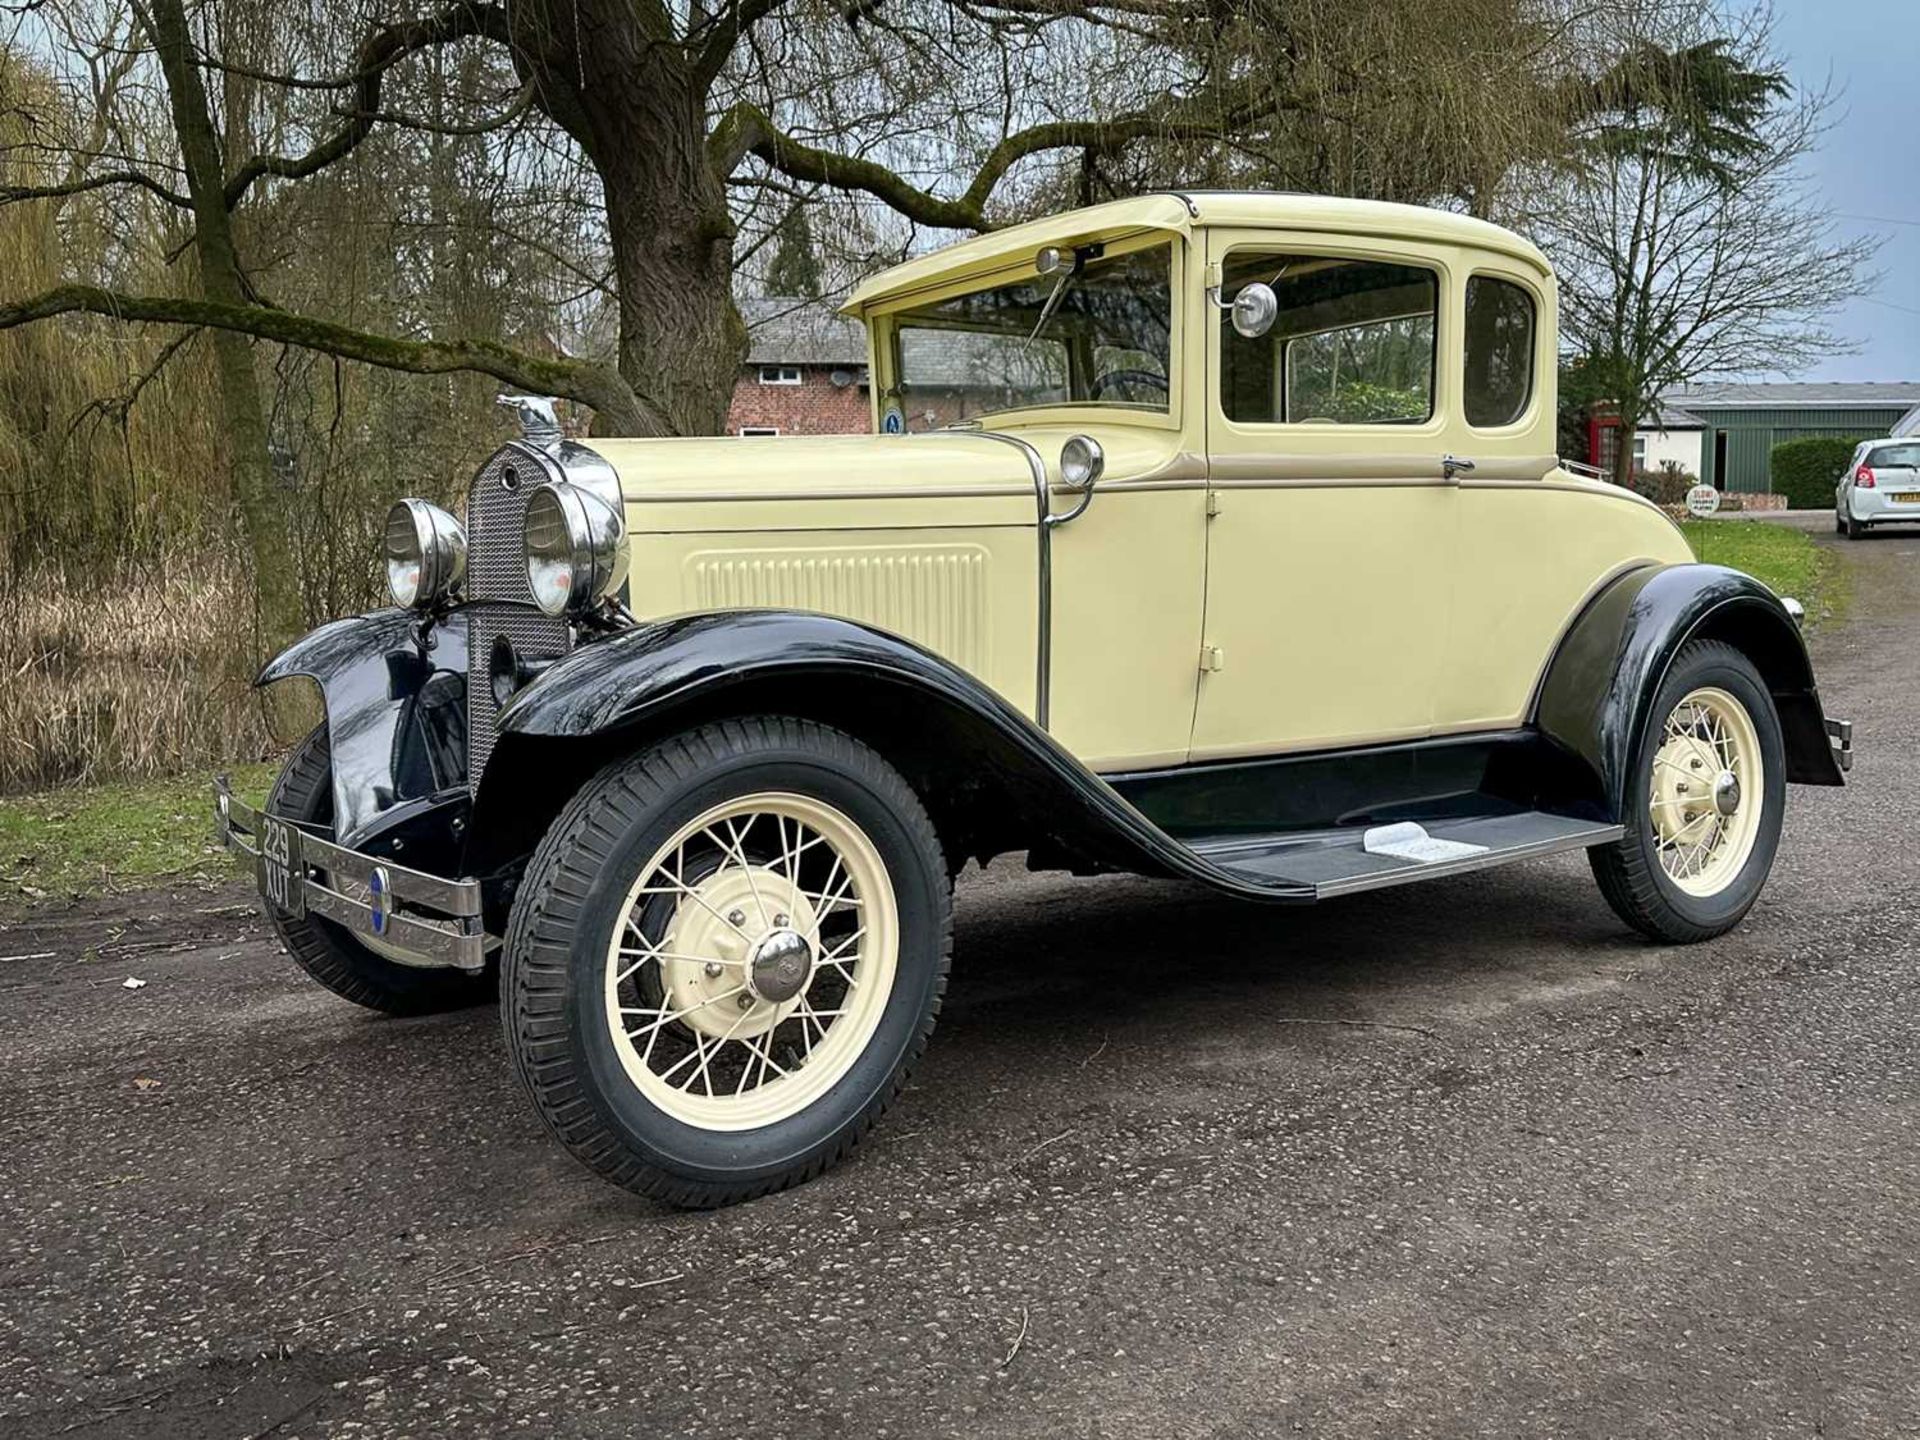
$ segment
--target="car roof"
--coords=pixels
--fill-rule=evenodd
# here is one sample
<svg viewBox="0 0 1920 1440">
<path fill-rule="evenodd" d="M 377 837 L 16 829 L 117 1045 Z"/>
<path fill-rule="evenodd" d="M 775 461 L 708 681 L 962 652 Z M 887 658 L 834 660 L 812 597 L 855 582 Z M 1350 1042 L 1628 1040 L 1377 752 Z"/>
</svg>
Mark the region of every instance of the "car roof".
<svg viewBox="0 0 1920 1440">
<path fill-rule="evenodd" d="M 1224 191 L 1168 191 L 1062 212 L 970 238 L 887 269 L 856 287 L 841 310 L 857 317 L 886 301 L 935 286 L 990 273 L 1050 245 L 1066 246 L 1098 239 L 1113 240 L 1156 230 L 1186 236 L 1211 226 L 1285 229 L 1448 243 L 1497 252 L 1529 264 L 1545 277 L 1552 271 L 1540 249 L 1516 233 L 1486 221 L 1448 211 L 1398 203 L 1276 192 Z"/>
</svg>

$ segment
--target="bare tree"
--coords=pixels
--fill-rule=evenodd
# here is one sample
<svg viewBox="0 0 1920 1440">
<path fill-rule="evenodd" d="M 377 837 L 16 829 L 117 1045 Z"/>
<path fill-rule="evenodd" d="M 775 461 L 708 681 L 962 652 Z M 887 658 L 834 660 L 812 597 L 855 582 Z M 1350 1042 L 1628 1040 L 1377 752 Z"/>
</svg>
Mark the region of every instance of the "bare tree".
<svg viewBox="0 0 1920 1440">
<path fill-rule="evenodd" d="M 1574 0 L 515 0 L 303 0 L 77 0 L 27 9 L 31 50 L 122 75 L 97 128 L 65 142 L 60 173 L 0 185 L 0 202 L 59 206 L 127 232 L 114 254 L 133 255 L 0 300 L 0 330 L 74 314 L 207 332 L 222 406 L 234 501 L 260 582 L 263 642 L 298 627 L 272 453 L 277 411 L 262 404 L 265 357 L 287 346 L 398 373 L 482 376 L 583 402 L 604 434 L 700 433 L 721 425 L 746 336 L 733 300 L 734 278 L 799 203 L 815 206 L 832 277 L 912 249 L 931 232 L 988 230 L 1038 209 L 1177 183 L 1294 188 L 1485 206 L 1507 175 L 1561 154 L 1568 119 L 1597 93 L 1567 79 L 1595 72 Z M 372 238 L 353 238 L 351 216 L 369 192 L 408 191 L 419 172 L 425 205 L 377 204 Z M 336 281 L 327 268 L 343 252 L 380 267 L 378 283 Z M 445 304 L 448 275 L 482 270 L 476 285 L 452 287 L 482 304 Z M 65 18 L 86 9 L 105 17 L 85 35 Z"/>
<path fill-rule="evenodd" d="M 795 194 L 831 192 L 872 201 L 908 226 L 976 232 L 1016 217 L 1034 197 L 1073 199 L 1180 176 L 1354 189 L 1415 199 L 1464 191 L 1472 158 L 1517 108 L 1487 103 L 1519 67 L 1544 71 L 1545 19 L 1559 0 L 1357 0 L 1344 6 L 1247 0 L 1221 7 L 1194 0 L 904 0 L 843 6 L 819 0 L 640 0 L 462 0 L 435 11 L 386 17 L 366 28 L 341 74 L 280 73 L 214 52 L 236 27 L 196 24 L 185 0 L 145 0 L 137 8 L 170 97 L 177 161 L 161 146 L 152 165 L 122 165 L 103 153 L 71 181 L 1 193 L 15 200 L 126 186 L 191 214 L 194 236 L 208 252 L 198 295 L 152 294 L 77 282 L 0 305 L 0 327 L 72 312 L 194 325 L 322 350 L 351 360 L 429 374 L 465 368 L 590 404 L 602 429 L 633 433 L 710 430 L 722 420 L 744 334 L 731 302 L 740 191 L 780 191 L 783 215 Z M 384 126 L 504 128 L 532 111 L 572 144 L 599 182 L 618 336 L 612 363 L 506 346 L 489 337 L 395 335 L 290 311 L 245 292 L 245 263 L 229 264 L 230 215 L 345 161 Z M 388 80 L 437 51 L 462 44 L 499 47 L 522 83 L 505 111 L 431 122 L 386 104 Z M 201 74 L 278 91 L 285 147 L 227 153 Z M 318 95 L 324 108 L 287 103 Z"/>
<path fill-rule="evenodd" d="M 1878 241 L 1838 239 L 1825 210 L 1807 191 L 1802 164 L 1819 137 L 1828 96 L 1794 89 L 1769 51 L 1764 14 L 1739 38 L 1708 38 L 1667 50 L 1631 47 L 1596 90 L 1592 117 L 1578 129 L 1574 162 L 1524 222 L 1552 256 L 1561 275 L 1561 334 L 1593 391 L 1615 408 L 1623 436 L 1631 436 L 1665 387 L 1713 377 L 1795 372 L 1847 345 L 1822 323 L 1834 309 L 1872 285 L 1869 266 Z M 1615 479 L 1632 483 L 1632 448 L 1623 443 L 1615 456 Z"/>
</svg>

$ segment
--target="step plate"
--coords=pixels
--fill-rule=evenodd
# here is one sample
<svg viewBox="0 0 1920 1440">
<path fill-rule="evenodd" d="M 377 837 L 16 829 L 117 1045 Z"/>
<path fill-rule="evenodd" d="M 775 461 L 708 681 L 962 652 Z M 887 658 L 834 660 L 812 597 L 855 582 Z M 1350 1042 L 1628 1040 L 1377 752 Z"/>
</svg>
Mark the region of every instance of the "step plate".
<svg viewBox="0 0 1920 1440">
<path fill-rule="evenodd" d="M 1454 875 L 1521 860 L 1618 841 L 1625 834 L 1623 826 L 1538 812 L 1522 812 L 1493 817 L 1424 823 L 1427 833 L 1435 838 L 1488 847 L 1474 854 L 1423 863 L 1365 851 L 1360 831 L 1310 837 L 1195 844 L 1195 849 L 1210 862 L 1247 883 L 1272 885 L 1275 881 L 1312 888 L 1315 899 Z"/>
</svg>

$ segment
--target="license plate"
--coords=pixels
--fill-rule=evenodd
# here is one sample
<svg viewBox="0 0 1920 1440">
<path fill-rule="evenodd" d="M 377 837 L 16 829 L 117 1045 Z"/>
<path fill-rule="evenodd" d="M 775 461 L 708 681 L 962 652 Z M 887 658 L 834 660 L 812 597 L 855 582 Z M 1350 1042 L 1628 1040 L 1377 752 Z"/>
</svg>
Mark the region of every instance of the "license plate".
<svg viewBox="0 0 1920 1440">
<path fill-rule="evenodd" d="M 306 909 L 302 855 L 301 832 L 288 822 L 262 816 L 258 862 L 258 883 L 261 894 L 273 908 L 295 918 L 303 917 Z"/>
<path fill-rule="evenodd" d="M 1891 501 L 1897 504 L 1911 504 L 1920 503 L 1920 491 L 1910 491 L 1894 493 L 1889 496 Z"/>
</svg>

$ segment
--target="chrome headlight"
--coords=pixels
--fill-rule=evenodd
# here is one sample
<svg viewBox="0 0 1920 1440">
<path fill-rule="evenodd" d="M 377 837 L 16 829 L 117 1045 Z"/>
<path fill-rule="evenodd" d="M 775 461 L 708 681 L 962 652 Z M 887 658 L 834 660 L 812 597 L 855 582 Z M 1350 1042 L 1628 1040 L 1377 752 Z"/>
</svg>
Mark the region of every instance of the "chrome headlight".
<svg viewBox="0 0 1920 1440">
<path fill-rule="evenodd" d="M 528 582 L 535 601 L 544 613 L 554 616 L 581 614 L 618 589 L 627 576 L 629 548 L 621 509 L 585 487 L 564 481 L 542 484 L 529 498 L 525 515 L 525 551 Z"/>
<path fill-rule="evenodd" d="M 1105 459 L 1102 447 L 1092 437 L 1082 434 L 1074 434 L 1064 443 L 1061 454 L 1060 469 L 1063 482 L 1070 488 L 1076 490 L 1087 490 L 1099 479 L 1104 470 Z"/>
<path fill-rule="evenodd" d="M 445 510 L 421 499 L 403 499 L 390 508 L 386 525 L 384 551 L 389 589 L 395 603 L 403 608 L 426 608 L 456 589 L 464 575 L 468 543 L 462 524 Z"/>
</svg>

